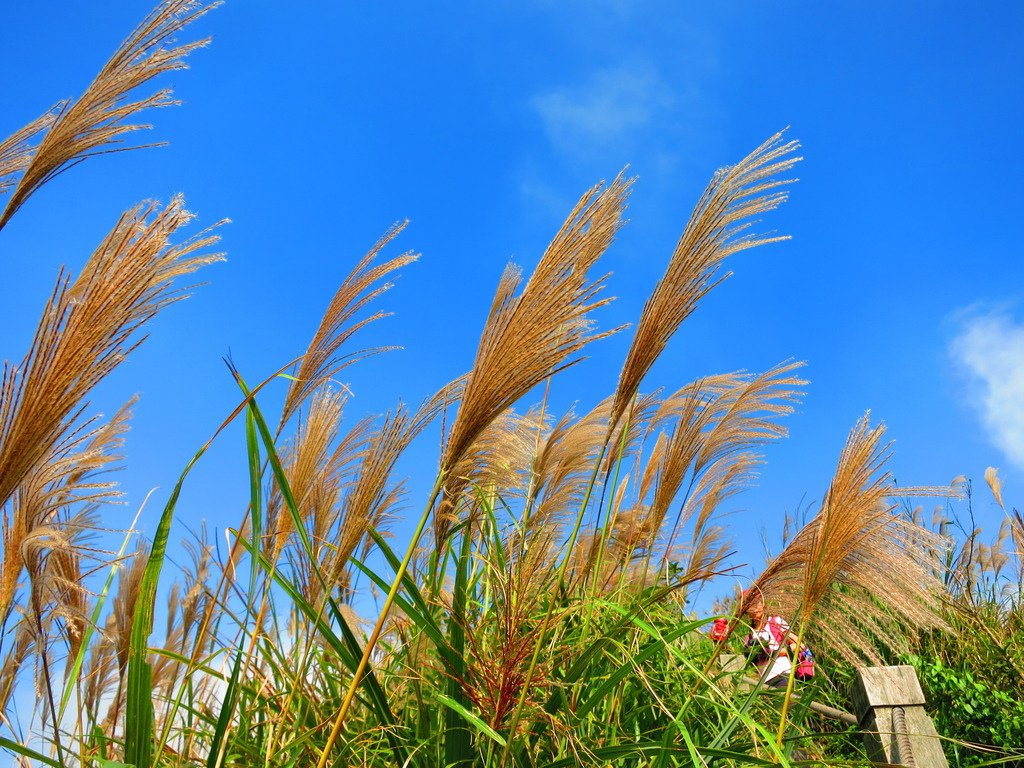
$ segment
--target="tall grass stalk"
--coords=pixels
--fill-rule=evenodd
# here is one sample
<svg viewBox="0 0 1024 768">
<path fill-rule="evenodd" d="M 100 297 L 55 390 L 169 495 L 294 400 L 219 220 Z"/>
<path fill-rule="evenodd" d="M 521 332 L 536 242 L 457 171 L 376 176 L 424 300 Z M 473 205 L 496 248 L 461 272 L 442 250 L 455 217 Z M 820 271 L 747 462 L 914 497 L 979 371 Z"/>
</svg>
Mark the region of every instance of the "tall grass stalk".
<svg viewBox="0 0 1024 768">
<path fill-rule="evenodd" d="M 430 495 L 427 504 L 413 533 L 405 555 L 395 574 L 392 584 L 373 629 L 366 643 L 362 654 L 352 676 L 352 681 L 349 685 L 329 735 L 322 750 L 316 768 L 322 768 L 326 765 L 331 751 L 340 733 L 356 692 L 369 663 L 369 658 L 382 632 L 384 623 L 400 588 L 421 537 L 430 518 L 430 514 L 441 492 L 444 479 L 443 474 L 438 476 Z"/>
</svg>

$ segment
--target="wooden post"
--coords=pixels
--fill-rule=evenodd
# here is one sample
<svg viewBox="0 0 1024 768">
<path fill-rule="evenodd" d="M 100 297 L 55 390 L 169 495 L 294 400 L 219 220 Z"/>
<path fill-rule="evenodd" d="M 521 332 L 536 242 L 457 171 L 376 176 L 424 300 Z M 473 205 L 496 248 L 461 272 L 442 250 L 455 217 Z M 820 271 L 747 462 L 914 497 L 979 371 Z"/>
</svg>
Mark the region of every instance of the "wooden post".
<svg viewBox="0 0 1024 768">
<path fill-rule="evenodd" d="M 718 677 L 718 681 L 723 690 L 731 690 L 735 688 L 741 691 L 746 691 L 751 687 L 743 677 L 743 673 L 746 666 L 746 658 L 738 654 L 722 653 L 719 658 L 720 673 Z"/>
<path fill-rule="evenodd" d="M 919 768 L 949 768 L 932 719 L 924 709 L 925 699 L 914 668 L 910 666 L 860 668 L 851 693 L 864 735 L 869 760 L 898 765 L 913 765 Z M 897 728 L 894 724 L 894 713 L 897 708 L 904 710 L 911 755 L 900 754 Z"/>
<path fill-rule="evenodd" d="M 720 667 L 723 674 L 730 675 L 735 675 L 740 673 L 745 669 L 746 663 L 745 657 L 738 654 L 724 653 L 720 655 Z"/>
</svg>

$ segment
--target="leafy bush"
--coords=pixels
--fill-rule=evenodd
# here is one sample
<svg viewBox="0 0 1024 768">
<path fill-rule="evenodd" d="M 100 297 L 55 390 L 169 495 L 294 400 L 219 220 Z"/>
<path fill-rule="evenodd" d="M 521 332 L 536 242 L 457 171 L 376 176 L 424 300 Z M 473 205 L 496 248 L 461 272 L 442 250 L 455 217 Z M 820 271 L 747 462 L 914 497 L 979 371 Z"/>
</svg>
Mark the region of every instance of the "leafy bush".
<svg viewBox="0 0 1024 768">
<path fill-rule="evenodd" d="M 978 680 L 970 670 L 963 668 L 951 668 L 938 659 L 927 660 L 915 654 L 905 658 L 917 671 L 938 731 L 949 739 L 947 749 L 952 765 L 982 765 L 992 759 L 992 755 L 972 750 L 961 742 L 1000 748 L 1007 751 L 1019 749 L 1024 742 L 1024 700 Z M 1024 765 L 1024 760 L 1016 760 L 1008 765 Z"/>
</svg>

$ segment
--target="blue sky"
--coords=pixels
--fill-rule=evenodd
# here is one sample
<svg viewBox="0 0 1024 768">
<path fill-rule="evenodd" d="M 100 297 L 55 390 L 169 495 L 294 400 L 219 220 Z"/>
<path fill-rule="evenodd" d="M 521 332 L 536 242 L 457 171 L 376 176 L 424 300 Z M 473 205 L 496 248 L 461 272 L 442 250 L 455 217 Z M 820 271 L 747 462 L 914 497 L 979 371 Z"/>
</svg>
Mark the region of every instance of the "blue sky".
<svg viewBox="0 0 1024 768">
<path fill-rule="evenodd" d="M 730 265 L 735 273 L 683 327 L 644 387 L 675 387 L 703 374 L 741 369 L 759 371 L 790 357 L 808 361 L 809 394 L 789 421 L 790 439 L 769 448 L 759 487 L 734 500 L 739 563 L 760 558 L 760 528 L 775 536 L 785 512 L 821 497 L 846 434 L 865 410 L 888 425 L 896 454 L 890 467 L 901 484 L 944 484 L 961 473 L 977 481 L 976 511 L 982 521 L 999 521 L 981 478 L 986 466 L 999 466 L 1007 502 L 1020 506 L 1024 487 L 1024 276 L 1018 230 L 1024 196 L 1021 142 L 1024 8 L 1020 3 L 681 3 L 673 2 L 317 3 L 287 4 L 234 0 L 199 21 L 192 34 L 214 36 L 212 46 L 191 56 L 191 69 L 166 78 L 185 105 L 149 114 L 155 128 L 144 140 L 169 140 L 169 147 L 96 159 L 60 177 L 32 199 L 0 236 L 6 300 L 0 305 L 0 357 L 20 359 L 60 264 L 77 269 L 121 211 L 138 201 L 182 192 L 203 226 L 229 216 L 223 235 L 228 261 L 205 270 L 207 285 L 157 319 L 145 346 L 97 391 L 94 404 L 108 413 L 135 391 L 142 395 L 127 446 L 126 508 L 110 510 L 111 525 L 127 524 L 150 488 L 158 487 L 143 525 L 150 525 L 182 466 L 239 400 L 221 359 L 229 351 L 249 380 L 260 379 L 303 351 L 331 294 L 356 260 L 394 220 L 412 219 L 397 247 L 423 253 L 382 303 L 396 314 L 364 335 L 364 343 L 405 347 L 349 371 L 350 419 L 420 399 L 468 368 L 497 278 L 510 258 L 530 269 L 581 191 L 628 165 L 637 177 L 628 226 L 605 259 L 616 301 L 595 318 L 605 329 L 636 320 L 706 179 L 785 126 L 805 145 L 791 201 L 765 223 L 793 240 L 740 254 Z M 0 134 L 10 133 L 59 99 L 79 94 L 113 49 L 148 9 L 146 2 L 16 2 L 8 5 L 0 38 L 8 65 L 0 70 Z M 239 521 L 247 494 L 241 433 L 235 429 L 217 444 L 186 487 L 178 519 L 220 530 Z M 602 342 L 554 391 L 555 404 L 587 408 L 612 391 L 629 333 Z M 423 444 L 406 461 L 416 510 L 429 484 L 435 444 Z"/>
</svg>

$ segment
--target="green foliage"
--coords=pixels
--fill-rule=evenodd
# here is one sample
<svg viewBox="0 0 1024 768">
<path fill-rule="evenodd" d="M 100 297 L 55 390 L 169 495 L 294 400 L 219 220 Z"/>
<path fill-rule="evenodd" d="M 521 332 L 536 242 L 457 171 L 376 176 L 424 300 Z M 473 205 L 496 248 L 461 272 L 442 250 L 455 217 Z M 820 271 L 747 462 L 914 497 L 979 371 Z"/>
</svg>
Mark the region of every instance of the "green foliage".
<svg viewBox="0 0 1024 768">
<path fill-rule="evenodd" d="M 938 731 L 951 740 L 946 744 L 952 764 L 968 766 L 986 764 L 993 756 L 973 750 L 965 742 L 997 748 L 1007 751 L 1018 749 L 1024 742 L 1024 700 L 978 680 L 969 669 L 949 667 L 939 659 L 926 660 L 914 654 L 905 658 L 917 671 Z M 1021 760 L 1012 765 L 1024 764 Z"/>
<path fill-rule="evenodd" d="M 974 519 L 972 483 L 963 481 L 964 506 L 937 510 L 935 524 L 954 540 L 945 563 L 944 581 L 949 592 L 944 614 L 950 630 L 916 633 L 915 651 L 900 660 L 915 666 L 938 731 L 947 738 L 946 751 L 952 765 L 983 765 L 997 758 L 1012 766 L 1024 765 L 1024 603 L 1020 585 L 1024 584 L 1024 563 L 1020 549 L 1024 542 L 1024 527 L 1016 509 L 1008 515 L 990 541 Z M 991 468 L 985 475 L 997 504 L 1002 507 L 1001 483 Z"/>
</svg>

